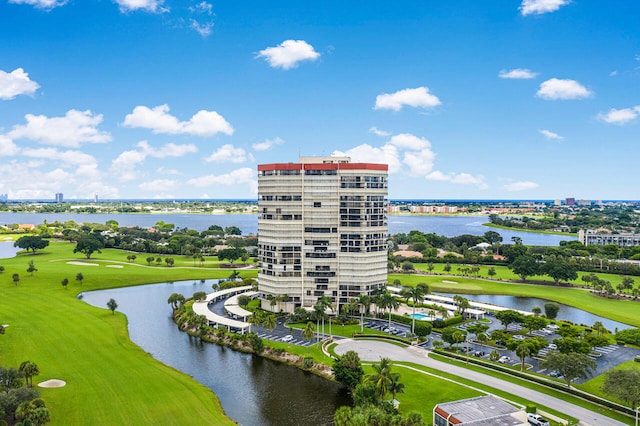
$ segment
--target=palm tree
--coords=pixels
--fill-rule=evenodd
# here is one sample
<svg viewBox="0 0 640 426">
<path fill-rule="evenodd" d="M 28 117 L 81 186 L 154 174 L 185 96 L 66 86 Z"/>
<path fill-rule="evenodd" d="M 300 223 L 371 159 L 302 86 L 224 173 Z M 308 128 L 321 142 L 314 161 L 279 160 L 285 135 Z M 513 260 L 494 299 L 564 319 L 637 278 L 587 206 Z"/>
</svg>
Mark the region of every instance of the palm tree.
<svg viewBox="0 0 640 426">
<path fill-rule="evenodd" d="M 265 317 L 263 322 L 264 326 L 270 330 L 271 332 L 275 328 L 277 323 L 276 318 L 274 314 L 270 314 Z"/>
<path fill-rule="evenodd" d="M 361 294 L 358 299 L 358 303 L 361 307 L 360 315 L 361 323 L 361 332 L 364 332 L 364 328 L 363 317 L 364 312 L 369 312 L 369 310 L 371 302 L 371 298 L 369 295 L 365 294 Z"/>
<path fill-rule="evenodd" d="M 395 401 L 396 394 L 400 393 L 404 393 L 405 384 L 404 384 L 399 381 L 400 377 L 400 373 L 393 373 L 389 376 L 391 380 L 389 384 L 388 390 L 392 395 L 392 399 L 394 399 Z"/>
<path fill-rule="evenodd" d="M 77 276 L 76 274 L 75 280 L 79 282 L 80 284 L 81 286 L 84 279 L 84 277 L 82 273 L 77 273 Z"/>
<path fill-rule="evenodd" d="M 427 284 L 421 283 L 415 287 L 411 288 L 406 288 L 402 290 L 402 294 L 405 299 L 407 303 L 413 298 L 413 304 L 412 327 L 411 332 L 414 333 L 415 327 L 415 314 L 416 304 L 420 304 L 424 301 L 424 297 L 429 291 Z"/>
<path fill-rule="evenodd" d="M 375 371 L 374 373 L 366 376 L 365 379 L 367 381 L 375 384 L 376 394 L 381 400 L 389 390 L 392 382 L 390 368 L 391 370 L 391 360 L 388 358 L 382 358 L 379 364 L 373 364 L 372 366 Z"/>
<path fill-rule="evenodd" d="M 306 340 L 310 342 L 312 341 L 315 335 L 315 331 L 314 324 L 310 321 L 308 321 L 306 326 L 304 330 L 303 331 L 303 336 L 304 340 Z M 308 347 L 308 354 L 310 351 L 310 347 Z"/>
<path fill-rule="evenodd" d="M 33 386 L 32 378 L 40 373 L 39 367 L 34 363 L 30 361 L 23 361 L 19 367 L 19 370 L 25 377 L 26 384 L 30 387 L 34 387 Z"/>
<path fill-rule="evenodd" d="M 529 342 L 521 341 L 515 349 L 516 355 L 520 356 L 521 362 L 521 371 L 524 371 L 525 358 L 533 353 L 532 348 Z"/>
<path fill-rule="evenodd" d="M 449 310 L 444 306 L 438 306 L 437 309 L 438 313 L 442 316 L 442 319 L 445 319 L 449 317 Z"/>
<path fill-rule="evenodd" d="M 384 309 L 389 309 L 389 333 L 390 335 L 391 321 L 391 311 L 398 309 L 400 304 L 396 298 L 392 296 L 392 294 L 388 291 L 382 295 L 380 299 L 380 307 Z"/>
</svg>

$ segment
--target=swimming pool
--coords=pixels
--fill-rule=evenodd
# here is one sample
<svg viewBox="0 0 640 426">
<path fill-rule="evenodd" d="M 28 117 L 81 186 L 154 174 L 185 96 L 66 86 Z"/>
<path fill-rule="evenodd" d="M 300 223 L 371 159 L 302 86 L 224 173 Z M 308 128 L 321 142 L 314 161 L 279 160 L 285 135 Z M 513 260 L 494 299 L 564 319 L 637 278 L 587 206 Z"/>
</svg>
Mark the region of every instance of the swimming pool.
<svg viewBox="0 0 640 426">
<path fill-rule="evenodd" d="M 417 314 L 409 314 L 408 316 L 411 318 L 415 318 L 416 320 L 431 321 L 437 318 L 433 317 L 432 317 L 428 315 L 419 313 L 415 313 Z"/>
</svg>

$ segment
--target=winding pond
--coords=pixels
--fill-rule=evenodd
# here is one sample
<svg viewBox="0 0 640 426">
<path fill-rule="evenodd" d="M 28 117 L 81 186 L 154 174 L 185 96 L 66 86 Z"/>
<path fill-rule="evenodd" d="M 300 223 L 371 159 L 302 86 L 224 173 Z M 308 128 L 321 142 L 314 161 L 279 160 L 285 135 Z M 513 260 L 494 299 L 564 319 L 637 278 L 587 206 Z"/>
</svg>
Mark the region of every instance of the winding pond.
<svg viewBox="0 0 640 426">
<path fill-rule="evenodd" d="M 531 297 L 524 297 L 504 295 L 487 295 L 474 294 L 472 295 L 462 295 L 468 299 L 479 302 L 491 304 L 524 311 L 529 311 L 536 306 L 540 307 L 544 313 L 544 304 L 551 301 L 543 299 Z M 632 326 L 608 319 L 574 307 L 558 303 L 560 307 L 558 312 L 557 319 L 564 320 L 568 320 L 578 324 L 593 325 L 596 321 L 600 321 L 607 329 L 613 332 L 617 329 L 621 330 L 623 329 L 632 328 Z M 455 296 L 455 294 L 445 293 L 433 293 L 449 297 Z"/>
<path fill-rule="evenodd" d="M 227 415 L 242 425 L 332 425 L 335 410 L 344 405 L 351 405 L 351 399 L 347 392 L 334 383 L 293 367 L 255 356 L 238 352 L 213 344 L 204 343 L 178 330 L 171 318 L 171 310 L 167 302 L 168 297 L 175 292 L 188 296 L 197 291 L 211 292 L 212 279 L 202 282 L 198 280 L 105 290 L 83 293 L 83 301 L 104 309 L 108 300 L 113 297 L 118 303 L 118 310 L 127 315 L 130 337 L 138 345 L 158 360 L 187 374 L 211 389 L 218 396 Z"/>
</svg>

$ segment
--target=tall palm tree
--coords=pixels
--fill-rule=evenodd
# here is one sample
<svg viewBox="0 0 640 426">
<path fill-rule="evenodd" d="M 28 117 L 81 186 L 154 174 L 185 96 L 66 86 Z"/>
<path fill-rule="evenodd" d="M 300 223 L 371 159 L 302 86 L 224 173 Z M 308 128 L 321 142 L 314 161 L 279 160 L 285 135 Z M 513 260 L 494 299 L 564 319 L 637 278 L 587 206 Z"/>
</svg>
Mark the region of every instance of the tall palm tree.
<svg viewBox="0 0 640 426">
<path fill-rule="evenodd" d="M 276 326 L 276 322 L 277 324 L 276 318 L 274 314 L 271 314 L 264 317 L 263 322 L 264 326 L 270 330 L 271 332 Z"/>
<path fill-rule="evenodd" d="M 392 294 L 388 291 L 380 297 L 380 307 L 384 309 L 389 309 L 389 326 L 388 324 L 389 332 L 390 334 L 391 322 L 391 311 L 398 309 L 400 304 L 396 298 L 392 296 Z"/>
<path fill-rule="evenodd" d="M 400 393 L 404 393 L 405 384 L 401 383 L 400 380 L 400 374 L 398 373 L 391 373 L 390 378 L 391 380 L 389 384 L 388 390 L 392 395 L 392 399 L 396 399 L 396 394 Z"/>
<path fill-rule="evenodd" d="M 389 391 L 390 385 L 392 381 L 391 376 L 391 360 L 388 358 L 382 358 L 379 364 L 373 364 L 372 366 L 375 372 L 365 377 L 365 381 L 375 384 L 376 394 L 381 400 L 388 391 Z"/>
<path fill-rule="evenodd" d="M 415 310 L 417 304 L 421 304 L 424 300 L 424 296 L 429 293 L 429 287 L 425 284 L 421 283 L 415 287 L 406 288 L 402 290 L 402 294 L 408 304 L 409 300 L 413 300 L 413 304 L 412 327 L 411 332 L 414 333 L 415 327 Z"/>
<path fill-rule="evenodd" d="M 371 298 L 369 295 L 365 294 L 361 294 L 358 299 L 358 303 L 361 307 L 360 313 L 361 332 L 364 332 L 363 328 L 364 330 L 363 316 L 365 312 L 369 312 L 370 307 L 371 303 Z"/>
<path fill-rule="evenodd" d="M 516 355 L 520 357 L 521 361 L 521 371 L 524 371 L 525 358 L 530 355 L 531 355 L 533 351 L 530 343 L 529 342 L 521 341 L 515 349 Z"/>
<path fill-rule="evenodd" d="M 306 326 L 304 330 L 303 331 L 303 336 L 304 340 L 306 340 L 310 342 L 312 341 L 315 335 L 315 331 L 314 324 L 310 321 L 308 321 Z M 310 345 L 308 348 L 308 353 L 310 353 Z"/>
</svg>

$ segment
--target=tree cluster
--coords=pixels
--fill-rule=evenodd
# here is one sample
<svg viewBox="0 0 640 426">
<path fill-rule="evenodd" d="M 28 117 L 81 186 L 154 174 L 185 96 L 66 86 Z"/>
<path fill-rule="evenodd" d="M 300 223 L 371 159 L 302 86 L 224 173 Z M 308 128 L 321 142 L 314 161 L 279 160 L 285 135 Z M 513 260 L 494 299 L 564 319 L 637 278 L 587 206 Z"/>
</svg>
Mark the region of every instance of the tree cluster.
<svg viewBox="0 0 640 426">
<path fill-rule="evenodd" d="M 33 389 L 33 377 L 38 375 L 40 371 L 37 365 L 30 361 L 24 361 L 17 369 L 12 367 L 8 368 L 0 366 L 0 423 L 21 425 L 25 426 L 30 425 L 44 425 L 50 421 L 50 417 L 49 412 L 44 401 L 40 399 L 37 391 Z"/>
</svg>

